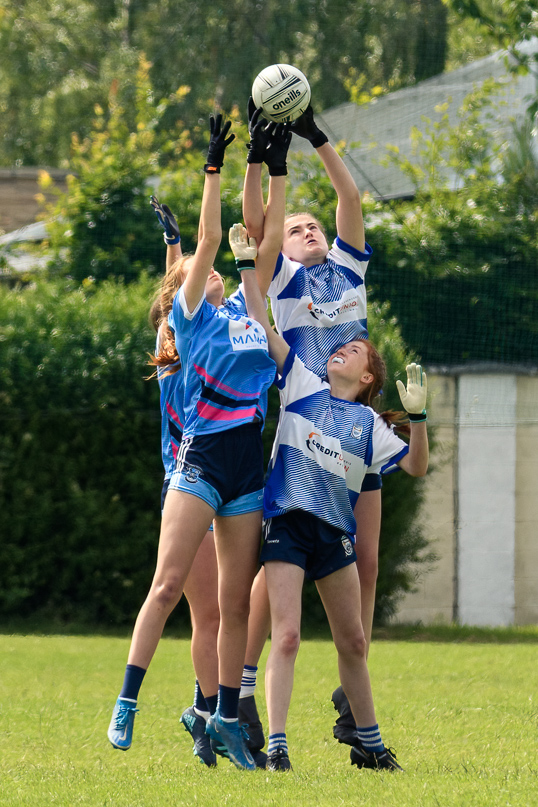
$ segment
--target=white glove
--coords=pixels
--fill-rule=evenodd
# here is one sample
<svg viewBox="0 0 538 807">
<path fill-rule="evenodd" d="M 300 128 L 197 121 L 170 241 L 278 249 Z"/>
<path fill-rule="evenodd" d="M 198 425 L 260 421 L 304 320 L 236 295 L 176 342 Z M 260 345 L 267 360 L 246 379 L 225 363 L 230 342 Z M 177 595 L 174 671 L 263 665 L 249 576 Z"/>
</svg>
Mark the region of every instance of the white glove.
<svg viewBox="0 0 538 807">
<path fill-rule="evenodd" d="M 401 380 L 397 380 L 396 383 L 402 404 L 407 412 L 413 414 L 420 414 L 425 411 L 427 394 L 427 380 L 426 373 L 422 371 L 422 366 L 415 363 L 406 366 L 407 376 L 407 390 Z"/>
<path fill-rule="evenodd" d="M 242 224 L 238 223 L 233 225 L 229 231 L 229 241 L 230 247 L 237 262 L 246 260 L 253 261 L 257 258 L 257 251 L 256 240 L 253 238 L 248 239 L 248 234 L 246 229 Z"/>
</svg>

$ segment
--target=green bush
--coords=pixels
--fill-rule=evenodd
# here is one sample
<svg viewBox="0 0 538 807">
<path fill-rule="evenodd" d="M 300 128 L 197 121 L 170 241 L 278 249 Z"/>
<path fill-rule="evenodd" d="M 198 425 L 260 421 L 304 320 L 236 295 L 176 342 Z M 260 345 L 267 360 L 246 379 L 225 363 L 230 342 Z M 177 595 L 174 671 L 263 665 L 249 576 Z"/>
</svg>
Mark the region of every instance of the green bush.
<svg viewBox="0 0 538 807">
<path fill-rule="evenodd" d="M 24 616 L 39 614 L 71 621 L 118 624 L 134 618 L 150 580 L 155 560 L 160 517 L 159 492 L 162 479 L 158 393 L 157 383 L 145 381 L 147 352 L 153 348 L 153 336 L 147 322 L 148 303 L 154 287 L 145 277 L 136 285 L 126 286 L 115 283 L 71 289 L 60 283 L 45 283 L 0 294 L 0 334 L 0 390 L 2 427 L 0 431 L 0 529 L 3 539 L 0 545 L 0 614 Z"/>
<path fill-rule="evenodd" d="M 106 282 L 73 287 L 63 281 L 47 282 L 0 292 L 0 337 L 0 533 L 0 617 L 40 617 L 71 622 L 106 625 L 132 624 L 149 586 L 154 569 L 160 522 L 160 494 L 163 472 L 160 456 L 160 431 L 158 385 L 148 380 L 147 353 L 153 349 L 154 337 L 146 318 L 156 282 L 144 275 L 137 283 Z M 409 588 L 408 565 L 424 547 L 423 539 L 412 526 L 420 498 L 420 483 L 399 473 L 385 484 L 379 616 L 389 615 L 400 592 Z M 371 310 L 370 323 L 374 338 L 388 359 L 390 380 L 386 389 L 387 407 L 396 405 L 394 380 L 408 360 L 396 326 L 385 307 Z M 278 412 L 278 395 L 273 388 L 264 443 L 268 460 Z M 321 616 L 314 592 L 304 615 L 311 625 Z M 188 611 L 183 603 L 173 619 L 185 623 Z"/>
</svg>

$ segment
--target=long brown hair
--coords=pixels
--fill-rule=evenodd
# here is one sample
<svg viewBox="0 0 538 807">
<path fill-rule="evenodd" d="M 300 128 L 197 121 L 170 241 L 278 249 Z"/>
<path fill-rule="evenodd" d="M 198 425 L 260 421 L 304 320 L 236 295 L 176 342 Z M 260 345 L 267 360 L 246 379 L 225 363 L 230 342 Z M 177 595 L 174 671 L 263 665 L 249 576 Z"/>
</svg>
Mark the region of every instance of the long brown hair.
<svg viewBox="0 0 538 807">
<path fill-rule="evenodd" d="M 387 380 L 387 374 L 385 362 L 378 351 L 369 340 L 363 340 L 368 350 L 368 371 L 373 375 L 373 380 L 361 391 L 357 397 L 357 401 L 375 409 L 376 398 L 379 396 Z M 403 434 L 410 435 L 410 429 L 406 413 L 396 410 L 387 410 L 378 413 L 388 426 Z"/>
<path fill-rule="evenodd" d="M 171 375 L 179 370 L 181 366 L 175 343 L 174 335 L 168 324 L 168 316 L 172 308 L 174 297 L 184 281 L 186 276 L 185 263 L 193 255 L 185 254 L 170 266 L 163 277 L 159 291 L 150 308 L 150 321 L 156 331 L 160 333 L 159 349 L 156 354 L 150 354 L 150 364 L 160 368 L 169 368 L 167 374 Z"/>
</svg>

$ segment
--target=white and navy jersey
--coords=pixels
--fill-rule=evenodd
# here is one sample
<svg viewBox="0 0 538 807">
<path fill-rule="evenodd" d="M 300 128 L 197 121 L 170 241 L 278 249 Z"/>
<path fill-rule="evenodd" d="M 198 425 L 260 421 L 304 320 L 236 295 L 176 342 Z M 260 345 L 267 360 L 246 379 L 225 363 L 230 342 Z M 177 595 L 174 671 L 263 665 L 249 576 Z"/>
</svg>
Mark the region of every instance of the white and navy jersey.
<svg viewBox="0 0 538 807">
<path fill-rule="evenodd" d="M 176 345 L 181 362 L 184 387 L 184 437 L 221 431 L 254 421 L 264 422 L 267 409 L 267 391 L 275 378 L 276 367 L 268 352 L 267 336 L 261 325 L 247 315 L 243 294 L 240 289 L 220 307 L 215 307 L 202 298 L 192 314 L 187 309 L 183 289 L 179 289 L 175 296 L 169 322 L 176 336 Z"/>
<path fill-rule="evenodd" d="M 320 377 L 325 377 L 327 359 L 341 346 L 357 338 L 368 338 L 366 296 L 364 277 L 372 251 L 371 247 L 366 243 L 364 254 L 337 237 L 332 246 L 324 263 L 307 268 L 280 253 L 268 294 L 270 298 L 274 320 L 278 331 L 306 365 Z"/>
<path fill-rule="evenodd" d="M 281 378 L 277 381 L 281 399 L 281 410 L 264 497 L 264 515 L 266 519 L 294 509 L 305 510 L 352 536 L 357 532 L 353 511 L 366 472 L 386 473 L 397 469 L 396 464 L 410 451 L 407 443 L 399 438 L 377 413 L 369 407 L 333 397 L 328 383 L 306 368 L 299 358 L 290 349 Z"/>
<path fill-rule="evenodd" d="M 165 473 L 165 479 L 169 478 L 174 470 L 177 456 L 182 437 L 184 416 L 183 411 L 183 382 L 181 369 L 170 375 L 166 373 L 169 369 L 173 369 L 174 365 L 169 368 L 158 368 L 157 375 L 160 391 L 161 427 L 161 445 L 162 457 Z M 157 335 L 156 348 L 156 355 L 158 355 L 161 345 L 160 330 Z"/>
</svg>

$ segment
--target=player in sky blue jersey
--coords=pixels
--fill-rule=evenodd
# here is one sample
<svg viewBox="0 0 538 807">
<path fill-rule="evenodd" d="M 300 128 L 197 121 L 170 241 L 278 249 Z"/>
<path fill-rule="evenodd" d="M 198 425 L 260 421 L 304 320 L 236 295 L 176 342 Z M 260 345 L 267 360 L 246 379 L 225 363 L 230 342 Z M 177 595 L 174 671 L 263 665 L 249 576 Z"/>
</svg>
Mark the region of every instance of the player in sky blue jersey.
<svg viewBox="0 0 538 807">
<path fill-rule="evenodd" d="M 127 664 L 143 672 L 148 668 L 169 614 L 177 604 L 198 549 L 210 524 L 214 521 L 218 560 L 220 619 L 218 644 L 219 662 L 219 685 L 217 709 L 207 722 L 208 733 L 226 748 L 227 755 L 238 768 L 253 770 L 256 766 L 247 748 L 237 720 L 239 696 L 247 636 L 250 593 L 258 562 L 263 493 L 263 459 L 261 429 L 264 415 L 263 396 L 274 376 L 274 364 L 268 355 L 265 331 L 248 317 L 228 316 L 219 310 L 225 289 L 221 276 L 212 268 L 221 240 L 220 170 L 225 151 L 235 136 L 229 135 L 230 121 L 222 125 L 222 116 L 211 117 L 211 134 L 205 172 L 198 241 L 194 256 L 183 259 L 183 283 L 174 301 L 172 320 L 184 383 L 184 433 L 176 469 L 172 475 L 164 505 L 156 570 L 150 591 L 136 621 Z M 130 747 L 136 703 L 118 699 L 109 730 L 109 739 L 118 749 Z M 237 368 L 256 379 L 240 379 Z M 226 350 L 228 363 L 221 362 L 221 352 Z M 204 423 L 198 429 L 194 412 Z M 248 367 L 256 367 L 256 373 L 248 373 Z M 183 362 L 193 360 L 195 367 Z"/>
<path fill-rule="evenodd" d="M 327 362 L 327 380 L 323 380 L 307 368 L 282 337 L 271 328 L 254 273 L 245 266 L 249 255 L 253 264 L 256 251 L 240 224 L 229 234 L 235 255 L 244 261 L 242 274 L 249 313 L 265 327 L 271 352 L 279 371 L 282 409 L 265 492 L 264 512 L 268 519 L 261 559 L 264 563 L 271 607 L 272 633 L 271 649 L 266 669 L 266 690 L 270 732 L 267 768 L 274 770 L 290 770 L 285 728 L 293 684 L 293 669 L 299 645 L 301 613 L 301 591 L 306 573 L 316 581 L 338 652 L 341 682 L 349 698 L 356 723 L 357 741 L 351 752 L 352 762 L 360 767 L 400 769 L 394 755 L 384 746 L 375 715 L 367 664 L 367 644 L 361 620 L 359 579 L 355 569 L 353 506 L 368 468 L 379 470 L 397 465 L 415 477 L 425 475 L 428 464 L 428 443 L 425 419 L 426 377 L 418 365 L 409 365 L 407 389 L 398 383 L 401 400 L 411 420 L 409 445 L 397 437 L 381 416 L 362 403 L 378 393 L 384 380 L 383 363 L 371 343 L 360 338 L 340 347 Z M 264 263 L 264 240 L 260 246 L 260 263 Z"/>
<path fill-rule="evenodd" d="M 184 592 L 189 604 L 192 627 L 191 651 L 196 677 L 193 703 L 183 711 L 180 720 L 194 741 L 194 753 L 205 765 L 214 766 L 218 762 L 205 730 L 207 721 L 216 708 L 218 688 L 218 669 L 217 642 L 220 619 L 217 591 L 218 587 L 217 561 L 212 528 L 202 541 L 184 587 Z M 157 375 L 161 391 L 160 401 L 162 417 L 161 436 L 163 461 L 165 472 L 162 500 L 163 505 L 171 476 L 175 469 L 183 431 L 183 376 L 173 331 L 167 321 L 174 298 L 181 284 L 181 265 L 182 253 L 177 223 L 169 208 L 152 196 L 151 202 L 165 231 L 166 255 L 166 272 L 158 295 L 151 308 L 150 320 L 158 333 L 154 361 L 158 364 Z M 265 740 L 253 693 L 242 682 L 239 706 L 239 718 L 241 725 L 248 725 L 248 747 L 258 767 L 265 767 L 266 756 L 262 750 Z M 246 305 L 241 285 L 231 295 L 223 300 L 222 307 L 232 315 L 247 315 Z M 267 600 L 264 577 L 256 580 L 251 593 L 251 613 L 256 614 L 262 608 L 265 613 Z M 252 672 L 247 668 L 246 677 L 250 678 Z M 127 672 L 126 689 L 130 685 Z"/>
</svg>

